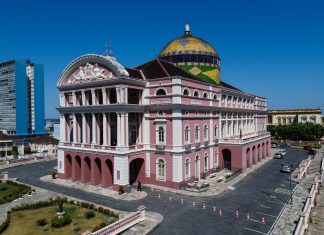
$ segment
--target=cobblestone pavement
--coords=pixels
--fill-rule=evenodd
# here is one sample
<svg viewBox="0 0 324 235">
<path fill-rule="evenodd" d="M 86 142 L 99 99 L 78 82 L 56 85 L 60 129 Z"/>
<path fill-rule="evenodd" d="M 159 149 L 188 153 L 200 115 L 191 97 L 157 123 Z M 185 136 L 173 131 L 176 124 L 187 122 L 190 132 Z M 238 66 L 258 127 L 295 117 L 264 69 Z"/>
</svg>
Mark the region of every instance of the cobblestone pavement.
<svg viewBox="0 0 324 235">
<path fill-rule="evenodd" d="M 321 164 L 322 154 L 317 154 L 310 164 L 309 169 L 309 173 L 306 178 L 298 179 L 292 179 L 298 183 L 293 194 L 292 200 L 292 204 L 288 203 L 285 208 L 282 212 L 282 214 L 280 218 L 277 222 L 271 234 L 276 235 L 284 235 L 293 234 L 298 222 L 300 213 L 303 209 L 304 204 L 308 194 L 309 194 L 309 190 L 313 183 L 317 172 L 318 174 Z"/>
</svg>

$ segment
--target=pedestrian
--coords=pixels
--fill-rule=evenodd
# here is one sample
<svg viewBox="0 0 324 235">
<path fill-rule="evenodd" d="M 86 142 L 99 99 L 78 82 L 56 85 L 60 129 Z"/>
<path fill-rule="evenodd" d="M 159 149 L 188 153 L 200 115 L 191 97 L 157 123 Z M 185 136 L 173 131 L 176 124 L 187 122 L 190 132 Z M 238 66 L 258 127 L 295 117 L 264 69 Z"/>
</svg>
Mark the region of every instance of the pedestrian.
<svg viewBox="0 0 324 235">
<path fill-rule="evenodd" d="M 141 182 L 139 180 L 138 183 L 137 191 L 142 191 L 141 184 Z"/>
</svg>

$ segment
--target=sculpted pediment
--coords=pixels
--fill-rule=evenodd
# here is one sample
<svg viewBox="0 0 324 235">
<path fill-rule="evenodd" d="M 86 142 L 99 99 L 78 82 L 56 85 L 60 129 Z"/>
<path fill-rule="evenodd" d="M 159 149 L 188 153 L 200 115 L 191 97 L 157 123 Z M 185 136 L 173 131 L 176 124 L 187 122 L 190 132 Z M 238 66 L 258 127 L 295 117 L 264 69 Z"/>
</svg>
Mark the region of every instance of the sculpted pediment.
<svg viewBox="0 0 324 235">
<path fill-rule="evenodd" d="M 57 83 L 57 87 L 75 84 L 87 83 L 96 81 L 105 80 L 128 77 L 129 75 L 126 69 L 119 63 L 118 63 L 114 57 L 92 54 L 87 54 L 89 55 L 84 55 L 77 58 L 70 63 L 64 70 L 60 78 Z"/>
</svg>

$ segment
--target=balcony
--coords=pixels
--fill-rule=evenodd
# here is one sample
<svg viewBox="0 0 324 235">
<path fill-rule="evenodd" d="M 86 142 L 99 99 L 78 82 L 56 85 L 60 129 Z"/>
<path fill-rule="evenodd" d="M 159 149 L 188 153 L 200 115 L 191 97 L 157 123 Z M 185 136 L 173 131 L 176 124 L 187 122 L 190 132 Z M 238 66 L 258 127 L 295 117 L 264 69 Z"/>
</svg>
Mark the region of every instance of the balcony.
<svg viewBox="0 0 324 235">
<path fill-rule="evenodd" d="M 209 141 L 207 140 L 204 141 L 204 146 L 208 146 Z"/>
<path fill-rule="evenodd" d="M 252 141 L 261 139 L 267 137 L 271 137 L 270 133 L 268 132 L 259 132 L 261 133 L 257 133 L 252 136 L 243 136 L 243 138 L 233 138 L 221 139 L 218 141 L 222 143 L 233 144 L 238 144 L 250 142 Z"/>
<path fill-rule="evenodd" d="M 156 144 L 156 150 L 160 151 L 164 151 L 165 149 L 165 144 Z"/>
<path fill-rule="evenodd" d="M 200 148 L 200 142 L 196 142 L 195 145 L 196 148 Z"/>
</svg>

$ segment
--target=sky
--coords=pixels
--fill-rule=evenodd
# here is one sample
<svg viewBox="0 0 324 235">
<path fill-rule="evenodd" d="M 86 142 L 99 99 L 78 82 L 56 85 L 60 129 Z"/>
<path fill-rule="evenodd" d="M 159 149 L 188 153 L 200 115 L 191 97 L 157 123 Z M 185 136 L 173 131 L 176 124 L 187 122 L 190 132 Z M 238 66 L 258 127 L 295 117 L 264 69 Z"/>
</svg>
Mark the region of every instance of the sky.
<svg viewBox="0 0 324 235">
<path fill-rule="evenodd" d="M 0 2 L 1 11 L 0 18 L 1 25 L 0 38 L 0 62 L 12 59 L 28 59 L 44 65 L 45 73 L 45 118 L 58 118 L 57 109 L 59 99 L 56 82 L 64 69 L 73 59 L 84 54 L 91 53 L 104 54 L 106 42 L 111 38 L 113 52 L 120 63 L 126 67 L 134 67 L 156 57 L 167 42 L 183 34 L 186 21 L 190 24 L 191 34 L 206 40 L 215 47 L 221 59 L 221 79 L 226 82 L 244 91 L 268 98 L 268 108 L 320 108 L 324 111 L 324 1 L 306 0 L 270 0 L 229 0 L 225 1 L 209 0 L 200 1 L 194 0 L 181 1 L 171 0 L 121 0 L 117 1 L 97 0 L 53 0 L 41 1 L 31 0 L 25 1 L 12 0 Z"/>
</svg>

